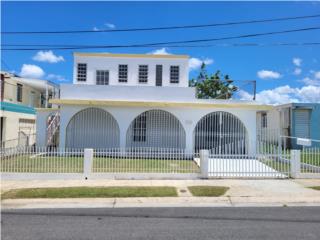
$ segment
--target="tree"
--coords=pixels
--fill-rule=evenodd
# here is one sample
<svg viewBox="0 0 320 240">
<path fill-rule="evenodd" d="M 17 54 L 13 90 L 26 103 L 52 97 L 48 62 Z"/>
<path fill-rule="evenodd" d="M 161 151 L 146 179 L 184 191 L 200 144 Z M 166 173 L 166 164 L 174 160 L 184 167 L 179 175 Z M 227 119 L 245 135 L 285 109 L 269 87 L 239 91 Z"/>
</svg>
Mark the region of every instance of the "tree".
<svg viewBox="0 0 320 240">
<path fill-rule="evenodd" d="M 205 63 L 202 63 L 201 69 L 199 74 L 196 79 L 194 79 L 190 80 L 189 85 L 192 87 L 196 87 L 196 92 L 197 98 L 204 99 L 230 99 L 235 91 L 237 91 L 237 87 L 233 85 L 233 80 L 229 79 L 229 75 L 223 75 L 219 70 L 214 73 L 215 74 L 208 75 L 207 72 Z"/>
</svg>

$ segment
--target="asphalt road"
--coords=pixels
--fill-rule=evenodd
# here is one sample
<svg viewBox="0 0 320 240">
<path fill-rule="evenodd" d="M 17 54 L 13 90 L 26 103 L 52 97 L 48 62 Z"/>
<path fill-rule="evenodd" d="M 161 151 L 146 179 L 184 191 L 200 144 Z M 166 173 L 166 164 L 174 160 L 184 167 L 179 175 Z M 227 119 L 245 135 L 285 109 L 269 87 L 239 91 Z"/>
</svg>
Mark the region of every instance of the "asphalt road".
<svg viewBox="0 0 320 240">
<path fill-rule="evenodd" d="M 274 240 L 299 239 L 320 239 L 320 207 L 289 207 L 267 208 L 252 208 L 148 208 L 98 209 L 61 209 L 3 210 L 1 224 L 1 240 L 14 239 L 34 240 L 55 239 L 75 239 L 79 240 L 86 239 L 121 239 L 125 240 L 142 239 L 181 239 L 185 240 L 192 239 L 270 239 Z"/>
</svg>

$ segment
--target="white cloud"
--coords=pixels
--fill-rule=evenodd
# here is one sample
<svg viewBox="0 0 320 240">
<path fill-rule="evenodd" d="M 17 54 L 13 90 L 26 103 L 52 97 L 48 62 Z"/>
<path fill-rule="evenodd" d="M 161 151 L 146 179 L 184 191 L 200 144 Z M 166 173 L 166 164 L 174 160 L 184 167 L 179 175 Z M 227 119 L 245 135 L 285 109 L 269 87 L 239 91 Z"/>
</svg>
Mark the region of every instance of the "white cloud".
<svg viewBox="0 0 320 240">
<path fill-rule="evenodd" d="M 201 67 L 202 63 L 205 63 L 207 65 L 213 64 L 214 60 L 209 58 L 204 59 L 194 58 L 190 58 L 189 61 L 189 70 L 191 71 L 199 69 Z"/>
<path fill-rule="evenodd" d="M 320 86 L 320 71 L 316 72 L 312 71 L 310 72 L 314 74 L 313 75 L 312 77 L 306 77 L 299 81 L 302 82 L 306 85 L 315 86 Z"/>
<path fill-rule="evenodd" d="M 52 74 L 48 74 L 47 77 L 47 79 L 52 80 L 63 81 L 67 81 L 67 80 L 64 76 L 60 75 Z"/>
<path fill-rule="evenodd" d="M 48 51 L 41 51 L 37 52 L 37 53 L 32 59 L 36 61 L 52 63 L 57 63 L 64 60 L 63 56 L 58 56 L 53 53 L 54 52 L 50 50 Z"/>
<path fill-rule="evenodd" d="M 316 86 L 305 86 L 301 88 L 292 88 L 286 84 L 285 86 L 281 86 L 273 89 L 266 90 L 260 91 L 262 92 L 257 93 L 256 98 L 257 102 L 268 104 L 283 104 L 293 102 L 315 102 L 320 103 L 320 87 Z M 242 90 L 238 94 L 242 100 L 252 100 L 252 95 L 247 92 Z"/>
<path fill-rule="evenodd" d="M 302 69 L 300 68 L 295 68 L 294 72 L 292 73 L 295 75 L 300 75 L 302 73 Z"/>
<path fill-rule="evenodd" d="M 310 78 L 311 77 L 306 77 L 302 79 L 301 82 L 302 82 L 306 85 L 315 86 L 320 86 L 320 79 Z"/>
<path fill-rule="evenodd" d="M 277 79 L 281 77 L 281 74 L 277 72 L 269 70 L 261 70 L 257 72 L 257 76 L 262 79 Z"/>
<path fill-rule="evenodd" d="M 110 23 L 105 23 L 104 25 L 109 28 L 112 29 L 114 29 L 116 26 L 114 24 Z"/>
<path fill-rule="evenodd" d="M 300 58 L 293 58 L 292 61 L 295 66 L 300 67 L 302 62 L 302 59 Z"/>
<path fill-rule="evenodd" d="M 146 54 L 161 55 L 170 55 L 172 54 L 168 52 L 167 48 L 159 48 L 161 49 L 157 49 Z"/>
<path fill-rule="evenodd" d="M 20 76 L 28 78 L 40 78 L 44 76 L 45 75 L 45 71 L 44 73 L 43 69 L 36 65 L 27 64 L 23 64 L 23 65 L 19 74 Z"/>
<path fill-rule="evenodd" d="M 93 27 L 93 31 L 99 31 L 100 29 L 96 27 Z"/>
</svg>

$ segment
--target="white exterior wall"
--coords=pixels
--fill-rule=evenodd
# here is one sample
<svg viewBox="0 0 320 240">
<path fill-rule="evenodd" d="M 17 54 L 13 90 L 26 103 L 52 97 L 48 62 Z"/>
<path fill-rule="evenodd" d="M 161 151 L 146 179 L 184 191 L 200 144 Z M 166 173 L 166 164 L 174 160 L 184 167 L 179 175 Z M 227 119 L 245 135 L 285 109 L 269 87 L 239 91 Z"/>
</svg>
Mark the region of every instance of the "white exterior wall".
<svg viewBox="0 0 320 240">
<path fill-rule="evenodd" d="M 137 116 L 146 111 L 156 109 L 167 111 L 171 113 L 181 122 L 186 134 L 186 149 L 189 151 L 193 151 L 194 145 L 193 140 L 194 142 L 193 132 L 199 120 L 204 116 L 209 113 L 217 111 L 224 111 L 232 114 L 239 118 L 247 129 L 249 150 L 249 154 L 255 153 L 256 149 L 256 110 L 224 108 L 191 108 L 185 107 L 177 108 L 173 107 L 167 108 L 161 107 L 157 108 L 139 107 L 109 107 L 101 106 L 100 108 L 109 112 L 118 122 L 120 130 L 120 147 L 126 147 L 126 133 L 131 123 Z M 67 126 L 72 117 L 78 112 L 91 106 L 72 106 L 61 106 L 60 144 L 60 147 L 65 147 L 66 129 Z"/>
<path fill-rule="evenodd" d="M 162 86 L 179 87 L 188 87 L 188 77 L 189 73 L 188 60 L 187 58 L 162 58 L 126 57 L 117 57 L 95 56 L 80 56 L 74 55 L 73 83 L 76 84 L 96 85 L 96 70 L 109 70 L 109 85 L 126 86 L 156 86 L 156 65 L 163 65 L 162 80 Z M 77 63 L 87 63 L 87 82 L 77 82 Z M 128 65 L 128 81 L 124 83 L 118 81 L 118 65 L 123 64 Z M 148 65 L 148 83 L 139 83 L 138 79 L 139 65 Z M 175 65 L 180 66 L 180 74 L 179 83 L 170 83 L 170 66 Z"/>
<path fill-rule="evenodd" d="M 186 101 L 195 100 L 195 88 L 190 87 L 186 88 L 174 87 L 157 87 L 135 86 L 112 86 L 98 85 L 100 86 L 92 85 L 85 85 L 61 84 L 61 99 L 94 100 L 128 100 L 155 101 Z"/>
</svg>

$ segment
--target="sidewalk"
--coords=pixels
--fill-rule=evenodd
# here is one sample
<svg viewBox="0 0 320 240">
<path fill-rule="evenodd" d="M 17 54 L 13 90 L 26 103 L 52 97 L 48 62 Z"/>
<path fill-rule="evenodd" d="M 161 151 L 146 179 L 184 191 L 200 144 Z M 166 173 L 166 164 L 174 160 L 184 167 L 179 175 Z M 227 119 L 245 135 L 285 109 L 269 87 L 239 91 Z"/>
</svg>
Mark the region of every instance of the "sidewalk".
<svg viewBox="0 0 320 240">
<path fill-rule="evenodd" d="M 227 180 L 219 180 L 216 179 L 212 180 L 71 180 L 11 181 L 1 181 L 1 193 L 10 189 L 23 188 L 58 187 L 85 186 L 172 186 L 177 188 L 180 197 L 142 198 L 116 198 L 54 199 L 6 199 L 1 202 L 1 207 L 5 209 L 18 208 L 93 208 L 108 207 L 112 208 L 131 207 L 217 207 L 240 206 L 320 206 L 320 191 L 313 190 L 306 187 L 320 185 L 320 180 L 257 180 L 241 180 L 237 179 Z M 230 188 L 224 197 L 192 197 L 188 191 L 182 192 L 179 190 L 187 190 L 187 186 L 200 185 L 225 186 Z"/>
</svg>

